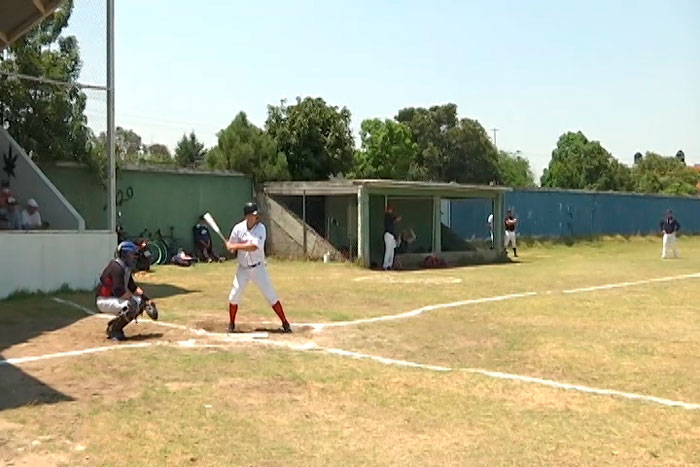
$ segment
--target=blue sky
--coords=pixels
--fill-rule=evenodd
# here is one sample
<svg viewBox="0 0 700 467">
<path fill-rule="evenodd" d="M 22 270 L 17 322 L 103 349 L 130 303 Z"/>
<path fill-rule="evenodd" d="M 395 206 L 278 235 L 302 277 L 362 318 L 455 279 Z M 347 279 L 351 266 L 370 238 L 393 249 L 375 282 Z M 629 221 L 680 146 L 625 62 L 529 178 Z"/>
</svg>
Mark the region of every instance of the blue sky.
<svg viewBox="0 0 700 467">
<path fill-rule="evenodd" d="M 250 1 L 118 0 L 116 7 L 116 124 L 134 129 L 147 143 L 160 142 L 172 147 L 183 133 L 193 129 L 208 146 L 216 143 L 216 134 L 242 109 L 256 125 L 264 125 L 267 105 L 298 96 L 320 96 L 332 105 L 347 106 L 352 112 L 355 133 L 364 118 L 392 118 L 401 107 L 456 103 L 461 117 L 476 118 L 488 129 L 496 127 L 498 148 L 521 151 L 529 158 L 538 178 L 547 163 L 558 138 L 566 130 L 581 130 L 591 139 L 598 140 L 621 161 L 630 164 L 634 152 L 651 150 L 670 155 L 683 148 L 689 163 L 700 163 L 700 0 L 640 1 L 430 1 L 397 0 L 315 1 Z M 88 0 L 78 0 L 70 29 L 80 40 L 86 64 L 82 80 L 103 83 L 104 40 L 99 36 L 103 18 Z M 99 127 L 100 97 L 91 99 L 91 116 Z"/>
</svg>

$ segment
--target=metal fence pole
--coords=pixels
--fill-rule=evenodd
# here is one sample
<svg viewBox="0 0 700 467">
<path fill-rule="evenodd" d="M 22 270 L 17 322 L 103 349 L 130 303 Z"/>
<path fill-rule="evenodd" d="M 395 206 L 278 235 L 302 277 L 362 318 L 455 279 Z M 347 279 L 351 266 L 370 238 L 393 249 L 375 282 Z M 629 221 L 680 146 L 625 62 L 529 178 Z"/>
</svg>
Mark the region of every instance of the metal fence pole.
<svg viewBox="0 0 700 467">
<path fill-rule="evenodd" d="M 108 203 L 107 207 L 108 223 L 108 227 L 111 233 L 116 232 L 116 174 L 115 145 L 115 97 L 114 68 L 114 0 L 107 0 L 107 36 L 106 40 L 107 44 L 107 124 L 106 133 L 107 137 L 108 181 Z"/>
<path fill-rule="evenodd" d="M 302 193 L 302 215 L 303 225 L 302 224 L 303 231 L 303 256 L 305 260 L 307 257 L 307 230 L 306 207 L 306 194 L 305 189 Z"/>
</svg>

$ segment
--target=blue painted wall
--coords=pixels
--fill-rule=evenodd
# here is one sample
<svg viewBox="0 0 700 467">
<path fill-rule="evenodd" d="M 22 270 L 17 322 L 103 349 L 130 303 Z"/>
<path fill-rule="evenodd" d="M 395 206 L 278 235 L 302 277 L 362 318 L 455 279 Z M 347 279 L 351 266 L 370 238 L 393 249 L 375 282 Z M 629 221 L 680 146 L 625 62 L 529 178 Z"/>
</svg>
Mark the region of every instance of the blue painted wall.
<svg viewBox="0 0 700 467">
<path fill-rule="evenodd" d="M 659 232 L 659 224 L 667 208 L 673 210 L 685 233 L 700 233 L 700 198 L 692 198 L 585 192 L 558 190 L 516 190 L 506 194 L 506 207 L 513 209 L 519 221 L 518 235 L 551 237 L 570 236 L 609 235 L 633 235 Z M 452 201 L 451 210 L 451 224 L 453 229 L 465 238 L 488 238 L 487 218 L 492 209 L 490 201 L 474 199 Z"/>
</svg>

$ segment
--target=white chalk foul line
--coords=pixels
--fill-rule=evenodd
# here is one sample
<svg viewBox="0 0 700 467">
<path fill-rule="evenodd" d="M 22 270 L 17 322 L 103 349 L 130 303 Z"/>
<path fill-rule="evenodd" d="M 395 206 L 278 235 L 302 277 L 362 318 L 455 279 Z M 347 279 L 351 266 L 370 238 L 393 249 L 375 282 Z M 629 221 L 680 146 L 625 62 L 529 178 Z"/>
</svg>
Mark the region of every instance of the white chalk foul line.
<svg viewBox="0 0 700 467">
<path fill-rule="evenodd" d="M 146 320 L 142 322 L 149 322 L 154 325 L 187 331 L 198 335 L 202 335 L 216 338 L 227 341 L 232 341 L 267 338 L 270 336 L 267 332 L 260 332 L 241 334 L 233 334 L 212 332 L 201 329 L 197 329 L 182 325 L 161 321 Z M 89 315 L 93 315 L 100 318 L 107 319 L 113 318 L 113 315 L 98 313 L 84 306 L 71 301 L 53 297 L 53 301 L 78 309 Z"/>
<path fill-rule="evenodd" d="M 355 320 L 323 323 L 300 323 L 296 326 L 307 326 L 313 328 L 313 332 L 317 332 L 323 330 L 324 328 L 348 326 L 369 323 L 402 319 L 417 316 L 424 312 L 440 309 L 464 306 L 468 305 L 499 301 L 517 298 L 527 297 L 537 295 L 536 291 L 523 293 L 511 294 L 499 296 L 465 300 L 447 303 L 426 306 L 403 313 Z"/>
<path fill-rule="evenodd" d="M 303 345 L 271 340 L 273 341 L 255 341 L 259 344 L 271 345 L 301 351 L 317 351 L 334 355 L 358 359 L 368 359 L 386 365 L 424 369 L 439 372 L 461 371 L 474 374 L 480 374 L 492 378 L 517 381 L 551 387 L 558 389 L 581 392 L 591 394 L 617 397 L 654 403 L 671 407 L 677 407 L 689 410 L 700 410 L 700 404 L 673 400 L 654 396 L 608 389 L 597 388 L 576 384 L 563 383 L 552 380 L 521 375 L 474 368 L 455 368 L 419 363 L 367 354 L 335 348 L 326 348 L 318 346 L 312 342 Z"/>
<path fill-rule="evenodd" d="M 213 348 L 220 349 L 228 347 L 224 344 L 215 344 L 199 343 L 194 339 L 172 342 L 140 343 L 111 345 L 84 349 L 32 356 L 11 358 L 7 359 L 0 359 L 0 366 L 5 365 L 20 365 L 26 363 L 50 359 L 73 357 L 114 350 L 140 348 L 156 346 L 169 346 L 185 348 L 198 348 L 202 349 Z M 254 342 L 258 339 L 246 335 L 245 337 L 233 340 L 228 340 L 229 343 L 236 342 Z"/>
<path fill-rule="evenodd" d="M 132 344 L 126 344 L 106 346 L 77 350 L 34 356 L 22 357 L 0 360 L 0 365 L 18 365 L 24 363 L 56 358 L 79 356 L 88 354 L 120 349 L 139 348 L 148 347 L 154 345 L 151 343 L 136 343 Z"/>
<path fill-rule="evenodd" d="M 312 328 L 312 332 L 319 332 L 326 328 L 347 326 L 393 320 L 403 319 L 416 316 L 426 311 L 499 301 L 533 296 L 541 294 L 546 295 L 550 295 L 556 292 L 550 290 L 542 293 L 534 292 L 517 293 L 499 296 L 466 300 L 448 303 L 425 306 L 420 308 L 399 314 L 345 321 L 322 323 L 301 323 L 297 326 L 307 326 Z M 694 273 L 682 275 L 670 276 L 641 280 L 599 285 L 581 288 L 564 290 L 560 293 L 569 294 L 587 292 L 610 289 L 634 286 L 658 282 L 664 282 L 695 278 L 700 278 L 700 273 Z"/>
<path fill-rule="evenodd" d="M 656 278 L 634 281 L 609 284 L 565 290 L 561 293 L 568 294 L 587 292 L 593 291 L 627 287 L 658 282 L 664 282 L 695 278 L 700 278 L 700 273 L 689 274 L 672 276 L 668 276 Z"/>
<path fill-rule="evenodd" d="M 532 383 L 566 390 L 570 390 L 599 395 L 615 396 L 635 400 L 640 400 L 673 407 L 678 407 L 690 410 L 700 410 L 700 404 L 678 401 L 652 396 L 609 389 L 604 389 L 575 384 L 563 383 L 552 380 L 507 373 L 471 368 L 461 370 L 467 372 L 480 374 L 499 379 L 515 380 L 528 383 Z"/>
</svg>

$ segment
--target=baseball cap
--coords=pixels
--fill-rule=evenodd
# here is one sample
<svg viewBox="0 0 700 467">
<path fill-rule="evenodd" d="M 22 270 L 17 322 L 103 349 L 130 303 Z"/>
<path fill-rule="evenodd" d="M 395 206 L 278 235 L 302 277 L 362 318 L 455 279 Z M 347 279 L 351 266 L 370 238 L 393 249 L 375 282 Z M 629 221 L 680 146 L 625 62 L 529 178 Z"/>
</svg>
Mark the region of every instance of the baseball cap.
<svg viewBox="0 0 700 467">
<path fill-rule="evenodd" d="M 38 208 L 39 206 L 37 202 L 32 198 L 30 198 L 27 202 L 27 206 L 29 207 Z"/>
<path fill-rule="evenodd" d="M 17 204 L 17 200 L 13 197 L 11 196 L 7 198 L 7 203 L 11 205 L 15 205 Z"/>
</svg>

